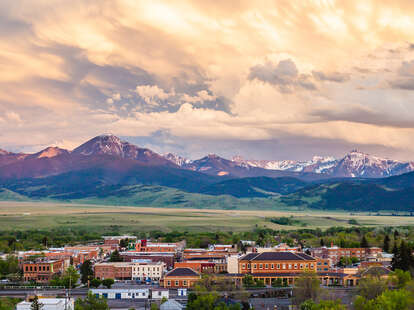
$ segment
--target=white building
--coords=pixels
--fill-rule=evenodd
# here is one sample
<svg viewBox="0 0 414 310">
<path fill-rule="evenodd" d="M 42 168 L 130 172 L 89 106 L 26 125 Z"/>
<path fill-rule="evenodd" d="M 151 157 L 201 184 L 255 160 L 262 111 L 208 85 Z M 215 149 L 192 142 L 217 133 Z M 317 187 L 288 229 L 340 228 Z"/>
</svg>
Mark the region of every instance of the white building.
<svg viewBox="0 0 414 310">
<path fill-rule="evenodd" d="M 90 290 L 92 294 L 99 298 L 114 299 L 148 299 L 149 297 L 149 289 L 92 289 Z"/>
<path fill-rule="evenodd" d="M 165 288 L 152 288 L 151 291 L 151 298 L 154 299 L 161 299 L 165 297 L 167 299 L 169 299 L 169 289 Z"/>
<path fill-rule="evenodd" d="M 227 257 L 227 272 L 230 274 L 238 273 L 239 272 L 239 268 L 238 264 L 240 256 L 238 255 L 232 255 Z"/>
<path fill-rule="evenodd" d="M 143 281 L 148 280 L 155 281 L 159 281 L 163 276 L 166 266 L 164 262 L 153 262 L 150 260 L 141 260 L 132 260 L 132 280 L 139 280 Z"/>
<path fill-rule="evenodd" d="M 41 310 L 74 310 L 74 301 L 73 299 L 65 298 L 45 298 L 39 297 L 38 301 L 42 306 Z M 22 301 L 16 305 L 16 310 L 31 310 L 31 308 L 32 302 L 28 301 Z"/>
</svg>

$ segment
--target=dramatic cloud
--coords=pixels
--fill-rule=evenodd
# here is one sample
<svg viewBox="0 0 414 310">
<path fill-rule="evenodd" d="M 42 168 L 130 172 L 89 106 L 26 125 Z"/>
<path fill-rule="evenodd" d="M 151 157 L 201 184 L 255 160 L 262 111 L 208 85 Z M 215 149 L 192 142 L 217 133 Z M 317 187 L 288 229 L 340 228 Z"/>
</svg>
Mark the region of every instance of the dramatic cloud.
<svg viewBox="0 0 414 310">
<path fill-rule="evenodd" d="M 414 5 L 412 1 L 399 0 L 299 1 L 224 1 L 213 4 L 199 0 L 180 0 L 176 1 L 84 0 L 0 1 L 0 148 L 18 151 L 34 151 L 51 144 L 71 148 L 94 135 L 104 132 L 112 132 L 163 151 L 173 150 L 192 157 L 211 151 L 228 156 L 237 151 L 248 157 L 307 158 L 317 153 L 338 155 L 350 148 L 356 147 L 382 155 L 413 159 L 414 101 Z"/>
</svg>

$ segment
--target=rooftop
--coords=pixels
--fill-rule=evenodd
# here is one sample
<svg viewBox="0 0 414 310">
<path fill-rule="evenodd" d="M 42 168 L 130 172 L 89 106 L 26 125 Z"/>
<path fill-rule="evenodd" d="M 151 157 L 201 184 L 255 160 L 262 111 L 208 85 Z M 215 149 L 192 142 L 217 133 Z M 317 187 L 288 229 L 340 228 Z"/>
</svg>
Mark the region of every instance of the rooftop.
<svg viewBox="0 0 414 310">
<path fill-rule="evenodd" d="M 178 267 L 180 268 L 176 268 L 166 274 L 165 277 L 169 277 L 186 276 L 199 276 L 199 274 L 190 268 L 182 267 Z"/>
</svg>

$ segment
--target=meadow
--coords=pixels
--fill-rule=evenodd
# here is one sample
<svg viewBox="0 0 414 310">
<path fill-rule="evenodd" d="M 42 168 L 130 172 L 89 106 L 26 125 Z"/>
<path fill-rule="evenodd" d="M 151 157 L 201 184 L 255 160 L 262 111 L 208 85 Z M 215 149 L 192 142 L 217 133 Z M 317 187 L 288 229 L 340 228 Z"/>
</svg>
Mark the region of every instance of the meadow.
<svg viewBox="0 0 414 310">
<path fill-rule="evenodd" d="M 80 204 L 69 204 L 50 202 L 14 202 L 6 201 L 0 203 L 0 230 L 14 231 L 36 229 L 71 228 L 85 228 L 100 231 L 117 231 L 121 232 L 140 231 L 152 231 L 157 230 L 165 232 L 176 231 L 203 232 L 228 231 L 248 231 L 258 228 L 270 228 L 276 230 L 294 230 L 304 228 L 314 229 L 319 228 L 323 230 L 331 227 L 372 226 L 409 226 L 414 225 L 414 217 L 406 216 L 378 216 L 365 213 L 357 214 L 352 214 L 344 212 L 307 210 L 301 211 L 281 210 L 277 211 L 269 210 L 228 210 L 163 208 L 123 206 Z M 281 225 L 270 221 L 271 218 L 279 218 L 282 217 L 291 217 L 292 225 Z"/>
</svg>

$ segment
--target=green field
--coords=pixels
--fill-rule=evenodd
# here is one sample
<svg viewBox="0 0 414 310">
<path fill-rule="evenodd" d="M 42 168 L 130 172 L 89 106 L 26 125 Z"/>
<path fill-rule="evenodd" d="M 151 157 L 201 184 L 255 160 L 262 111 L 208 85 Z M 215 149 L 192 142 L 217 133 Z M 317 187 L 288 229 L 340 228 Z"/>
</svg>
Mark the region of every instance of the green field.
<svg viewBox="0 0 414 310">
<path fill-rule="evenodd" d="M 204 231 L 248 231 L 258 227 L 266 227 L 274 229 L 326 228 L 337 226 L 347 227 L 352 226 L 347 222 L 352 218 L 362 226 L 399 226 L 414 225 L 414 217 L 404 216 L 370 216 L 366 214 L 351 215 L 345 212 L 319 211 L 304 211 L 232 210 L 182 209 L 121 206 L 110 206 L 83 204 L 63 204 L 39 202 L 0 202 L 0 230 L 21 230 L 59 228 L 84 228 L 101 230 L 112 229 L 115 225 L 120 232 L 160 230 L 166 232 L 176 230 L 184 230 L 197 232 Z M 291 217 L 295 220 L 295 226 L 280 225 L 270 222 L 268 218 L 277 217 Z"/>
</svg>

